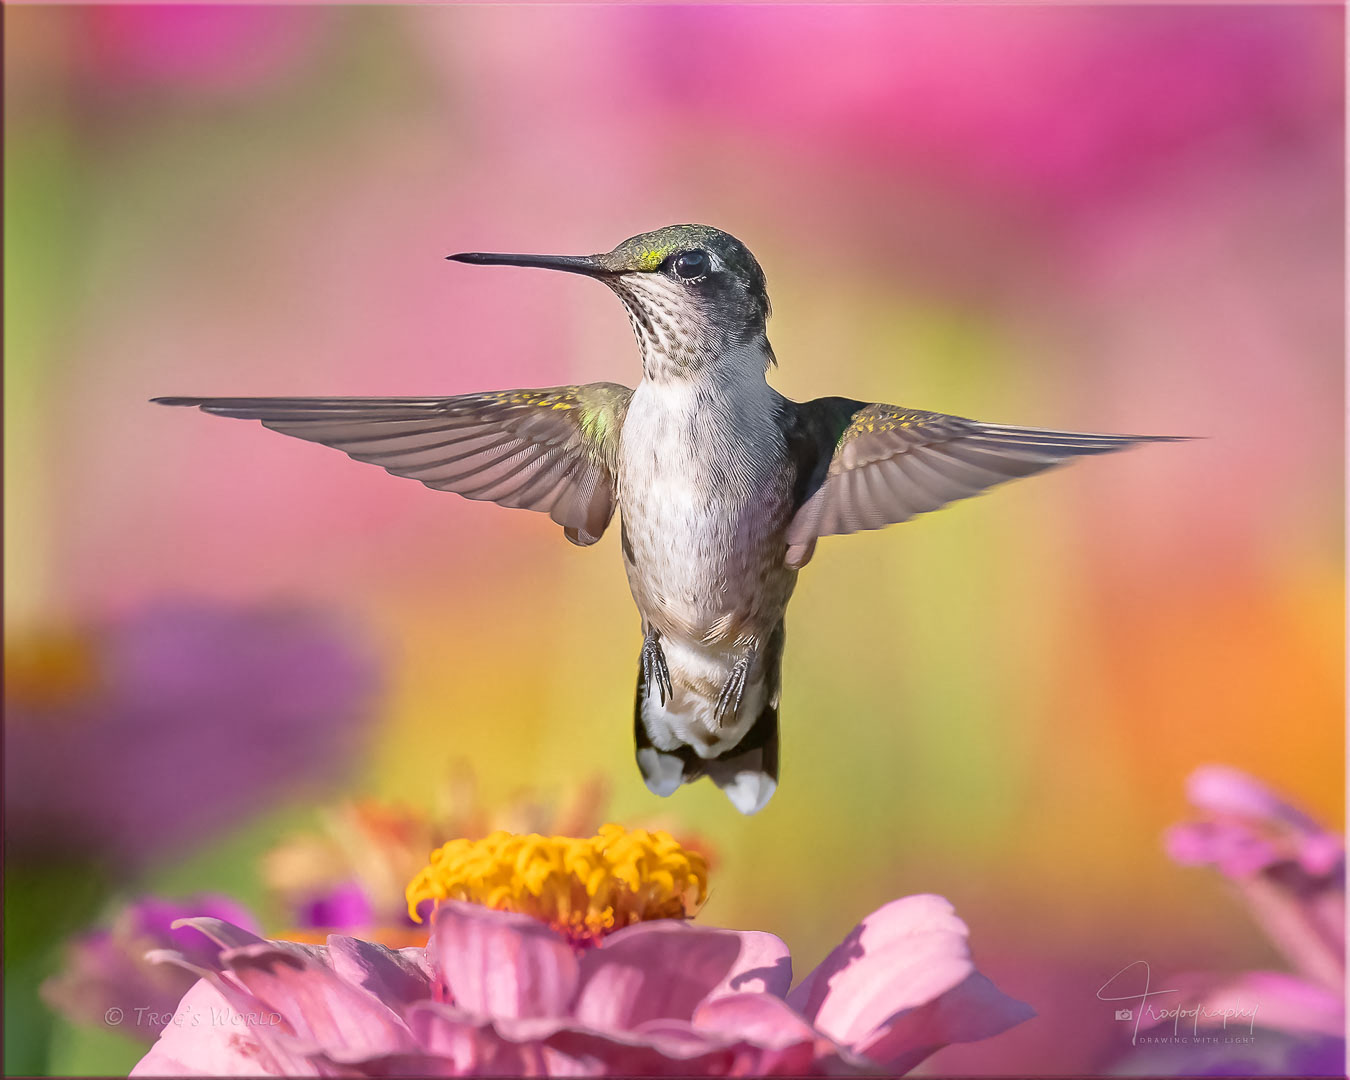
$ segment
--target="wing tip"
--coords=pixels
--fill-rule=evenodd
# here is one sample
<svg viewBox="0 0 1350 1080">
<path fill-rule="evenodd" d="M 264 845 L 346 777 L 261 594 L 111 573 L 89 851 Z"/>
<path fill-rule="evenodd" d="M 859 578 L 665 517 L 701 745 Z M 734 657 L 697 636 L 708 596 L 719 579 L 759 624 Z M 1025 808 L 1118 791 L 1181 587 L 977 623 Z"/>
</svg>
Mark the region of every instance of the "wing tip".
<svg viewBox="0 0 1350 1080">
<path fill-rule="evenodd" d="M 1021 447 L 1029 451 L 1039 450 L 1053 456 L 1071 457 L 1113 453 L 1155 443 L 1177 443 L 1207 439 L 1208 436 L 1134 434 L 1069 431 L 980 423 L 965 438 L 972 445 L 989 444 L 991 449 Z"/>
<path fill-rule="evenodd" d="M 1123 433 L 1074 431 L 1016 425 L 1001 424 L 976 421 L 976 430 L 1012 436 L 1115 440 L 1121 443 L 1135 444 L 1153 442 L 1180 442 L 1206 439 L 1210 436 L 1182 435 L 1127 434 Z"/>
<path fill-rule="evenodd" d="M 1119 449 L 1132 449 L 1137 447 L 1151 444 L 1176 443 L 1205 440 L 1209 436 L 1173 435 L 1129 435 L 1120 437 Z"/>
<path fill-rule="evenodd" d="M 167 396 L 160 396 L 149 399 L 149 403 L 167 406 L 180 407 L 199 407 L 205 404 L 207 399 L 191 397 Z"/>
<path fill-rule="evenodd" d="M 1209 436 L 1171 435 L 1113 435 L 1107 437 L 1119 440 L 1118 448 L 1123 449 L 1154 443 L 1176 443 L 1206 439 Z"/>
</svg>

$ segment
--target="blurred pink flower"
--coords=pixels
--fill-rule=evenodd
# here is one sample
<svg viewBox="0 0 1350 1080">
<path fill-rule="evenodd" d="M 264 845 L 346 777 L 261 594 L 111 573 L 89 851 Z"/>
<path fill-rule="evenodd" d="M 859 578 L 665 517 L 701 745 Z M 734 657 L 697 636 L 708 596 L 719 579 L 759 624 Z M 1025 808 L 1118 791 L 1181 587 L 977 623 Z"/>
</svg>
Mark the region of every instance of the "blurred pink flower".
<svg viewBox="0 0 1350 1080">
<path fill-rule="evenodd" d="M 153 4 L 145 5 L 96 5 L 80 10 L 76 41 L 82 50 L 80 73 L 92 92 L 163 91 L 224 95 L 267 92 L 293 72 L 312 52 L 330 13 L 304 6 Z"/>
<path fill-rule="evenodd" d="M 582 950 L 534 917 L 451 900 L 439 904 L 428 947 L 395 951 L 350 937 L 331 936 L 326 947 L 267 941 L 218 919 L 186 920 L 219 946 L 209 963 L 197 963 L 175 950 L 154 956 L 203 976 L 180 1004 L 185 1023 L 168 1026 L 132 1075 L 321 1075 L 337 1069 L 348 1075 L 615 1074 L 779 1074 L 904 1072 L 946 1043 L 990 1037 L 1032 1016 L 1030 1008 L 1005 996 L 974 968 L 967 946 L 967 929 L 942 897 L 916 896 L 892 902 L 867 917 L 793 992 L 788 948 L 772 934 L 707 928 L 669 919 L 638 923 Z"/>
<path fill-rule="evenodd" d="M 1164 836 L 1168 854 L 1182 865 L 1210 865 L 1239 883 L 1273 872 L 1296 878 L 1303 891 L 1342 885 L 1344 873 L 1345 839 L 1324 829 L 1305 813 L 1287 803 L 1255 779 L 1231 767 L 1212 765 L 1199 768 L 1187 780 L 1187 798 L 1193 806 L 1207 815 L 1205 819 L 1173 826 Z"/>
<path fill-rule="evenodd" d="M 346 765 L 360 745 L 377 686 L 376 666 L 359 641 L 318 614 L 279 608 L 236 609 L 181 605 L 160 607 L 103 623 L 36 635 L 15 635 L 6 643 L 5 762 L 7 858 L 35 861 L 78 855 L 106 864 L 119 874 L 226 825 Z"/>
<path fill-rule="evenodd" d="M 1181 864 L 1213 866 L 1229 879 L 1272 942 L 1284 953 L 1297 972 L 1255 971 L 1237 974 L 1197 973 L 1168 976 L 1169 998 L 1157 1012 L 1143 1014 L 1143 1027 L 1156 1027 L 1170 1021 L 1186 1027 L 1262 1029 L 1275 1035 L 1256 1048 L 1217 1046 L 1190 1064 L 1212 1074 L 1341 1074 L 1345 1063 L 1345 842 L 1253 778 L 1233 768 L 1213 765 L 1196 769 L 1187 782 L 1188 799 L 1204 818 L 1172 827 L 1164 837 L 1168 854 Z M 1157 1063 L 1145 1052 L 1136 1061 L 1144 1071 L 1157 1072 Z"/>
<path fill-rule="evenodd" d="M 49 1006 L 76 1024 L 107 1025 L 115 1014 L 120 1032 L 151 1043 L 170 1020 L 181 998 L 197 980 L 195 975 L 181 968 L 149 961 L 146 954 L 155 949 L 174 949 L 194 964 L 209 963 L 213 950 L 194 932 L 173 926 L 191 913 L 222 920 L 251 930 L 257 927 L 251 914 L 239 904 L 222 896 L 201 895 L 177 901 L 148 897 L 130 903 L 118 913 L 111 926 L 81 935 L 66 946 L 63 968 L 43 983 L 40 995 Z"/>
<path fill-rule="evenodd" d="M 1207 815 L 1204 820 L 1175 825 L 1163 838 L 1170 857 L 1185 865 L 1210 865 L 1229 877 L 1270 939 L 1282 950 L 1299 973 L 1331 994 L 1338 1005 L 1332 1031 L 1343 1032 L 1345 968 L 1345 839 L 1330 832 L 1251 777 L 1233 768 L 1207 765 L 1195 771 L 1188 780 L 1187 793 L 1192 804 Z M 1281 975 L 1273 982 L 1286 987 L 1293 981 Z"/>
<path fill-rule="evenodd" d="M 669 76 L 637 83 L 674 110 L 693 113 L 706 128 L 767 132 L 804 163 L 824 158 L 955 186 L 1006 206 L 1009 199 L 1056 216 L 1088 200 L 1138 184 L 1188 158 L 1201 159 L 1218 143 L 1258 149 L 1297 142 L 1310 132 L 1340 127 L 1339 50 L 1342 13 L 1335 9 L 1219 8 L 1005 7 L 942 5 L 832 7 L 803 5 L 786 9 L 689 6 L 654 10 L 643 22 L 642 44 L 652 56 L 681 58 Z"/>
</svg>

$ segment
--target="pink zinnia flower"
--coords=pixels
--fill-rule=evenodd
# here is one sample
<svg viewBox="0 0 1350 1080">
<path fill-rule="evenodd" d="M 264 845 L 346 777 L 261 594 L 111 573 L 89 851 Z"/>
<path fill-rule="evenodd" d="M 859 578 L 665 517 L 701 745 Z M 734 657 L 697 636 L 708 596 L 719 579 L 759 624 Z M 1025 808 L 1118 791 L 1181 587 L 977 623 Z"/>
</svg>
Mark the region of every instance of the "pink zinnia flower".
<svg viewBox="0 0 1350 1080">
<path fill-rule="evenodd" d="M 48 1005 L 75 1023 L 113 1027 L 135 1039 L 152 1042 L 172 1018 L 180 1000 L 196 981 L 195 975 L 179 967 L 152 963 L 146 954 L 157 949 L 174 949 L 195 963 L 208 963 L 216 950 L 189 928 L 174 928 L 189 914 L 203 914 L 251 929 L 256 923 L 245 907 L 224 896 L 202 895 L 180 900 L 145 897 L 128 904 L 117 913 L 110 926 L 90 930 L 66 944 L 63 968 L 41 985 L 41 996 Z"/>
<path fill-rule="evenodd" d="M 215 944 L 209 963 L 195 963 L 176 950 L 154 955 L 202 976 L 178 1007 L 179 1017 L 135 1068 L 132 1075 L 271 1075 L 676 1074 L 746 1075 L 905 1071 L 945 1044 L 990 1037 L 1033 1015 L 1028 1007 L 1003 995 L 972 965 L 965 926 L 940 896 L 914 896 L 892 902 L 867 917 L 793 990 L 788 947 L 772 934 L 724 930 L 687 923 L 683 917 L 706 896 L 706 865 L 664 833 L 606 826 L 590 840 L 496 833 L 478 842 L 457 841 L 443 847 L 407 890 L 410 908 L 430 896 L 438 902 L 427 947 L 395 950 L 347 936 L 330 936 L 326 947 L 265 940 L 218 919 L 185 919 Z"/>
<path fill-rule="evenodd" d="M 1345 1060 L 1345 839 L 1328 831 L 1252 777 L 1228 767 L 1210 765 L 1196 770 L 1187 782 L 1187 798 L 1201 814 L 1201 819 L 1172 827 L 1165 836 L 1165 848 L 1177 863 L 1214 867 L 1228 879 L 1268 937 L 1286 956 L 1295 971 L 1252 971 L 1233 974 L 1210 972 L 1167 976 L 1168 997 L 1160 1000 L 1160 1013 L 1182 1012 L 1180 1017 L 1143 1013 L 1145 1028 L 1170 1023 L 1183 1033 L 1224 1026 L 1230 1033 L 1262 1030 L 1275 1036 L 1260 1039 L 1257 1050 L 1244 1045 L 1210 1048 L 1194 1066 L 1213 1073 L 1292 1075 L 1343 1075 Z M 1143 1071 L 1158 1072 L 1159 1060 L 1142 1053 L 1136 1063 Z"/>
<path fill-rule="evenodd" d="M 1345 846 L 1343 837 L 1328 831 L 1253 778 L 1235 769 L 1211 765 L 1196 770 L 1186 783 L 1189 802 L 1204 814 L 1204 819 L 1175 826 L 1164 837 L 1169 856 L 1182 864 L 1213 866 L 1234 884 L 1264 930 L 1305 979 L 1333 994 L 1339 1005 L 1332 1030 L 1343 1033 L 1345 966 Z M 1307 1006 L 1301 1002 L 1297 1011 L 1306 1016 Z"/>
</svg>

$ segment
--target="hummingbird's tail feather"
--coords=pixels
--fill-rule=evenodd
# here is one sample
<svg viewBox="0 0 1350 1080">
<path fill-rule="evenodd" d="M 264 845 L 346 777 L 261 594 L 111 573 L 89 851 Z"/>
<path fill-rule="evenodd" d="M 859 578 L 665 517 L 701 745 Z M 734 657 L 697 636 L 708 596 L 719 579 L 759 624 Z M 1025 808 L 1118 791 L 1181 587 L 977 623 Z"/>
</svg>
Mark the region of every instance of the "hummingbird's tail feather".
<svg viewBox="0 0 1350 1080">
<path fill-rule="evenodd" d="M 722 790 L 741 814 L 752 815 L 764 808 L 777 788 L 779 762 L 778 703 L 766 701 L 754 726 L 736 748 L 714 759 L 701 759 L 689 745 L 670 751 L 661 750 L 653 746 L 642 719 L 641 707 L 644 691 L 640 676 L 638 702 L 635 712 L 636 760 L 646 786 L 659 797 L 668 797 L 684 784 L 691 783 L 706 775 Z"/>
<path fill-rule="evenodd" d="M 779 765 L 779 736 L 778 713 L 784 628 L 781 620 L 768 640 L 762 659 L 758 686 L 745 697 L 758 703 L 758 716 L 736 743 L 710 759 L 700 756 L 691 745 L 679 743 L 666 750 L 654 744 L 645 715 L 653 709 L 645 668 L 639 663 L 634 715 L 635 758 L 646 785 L 657 796 L 668 797 L 683 785 L 707 776 L 717 785 L 740 812 L 749 816 L 762 810 L 777 788 Z"/>
<path fill-rule="evenodd" d="M 696 758 L 686 746 L 672 752 L 659 750 L 652 745 L 639 718 L 636 727 L 636 760 L 645 784 L 652 793 L 663 798 L 671 796 L 679 787 L 697 777 L 697 771 L 686 772 L 686 768 L 696 769 Z"/>
<path fill-rule="evenodd" d="M 683 745 L 672 751 L 661 750 L 654 746 L 644 720 L 644 707 L 649 690 L 646 668 L 640 662 L 638 673 L 634 717 L 635 757 L 645 784 L 658 797 L 669 797 L 683 784 L 697 777 L 697 757 L 689 747 Z"/>
<path fill-rule="evenodd" d="M 778 708 L 776 702 L 765 702 L 755 725 L 734 752 L 703 762 L 703 769 L 742 814 L 752 815 L 764 808 L 777 788 L 779 760 Z"/>
</svg>

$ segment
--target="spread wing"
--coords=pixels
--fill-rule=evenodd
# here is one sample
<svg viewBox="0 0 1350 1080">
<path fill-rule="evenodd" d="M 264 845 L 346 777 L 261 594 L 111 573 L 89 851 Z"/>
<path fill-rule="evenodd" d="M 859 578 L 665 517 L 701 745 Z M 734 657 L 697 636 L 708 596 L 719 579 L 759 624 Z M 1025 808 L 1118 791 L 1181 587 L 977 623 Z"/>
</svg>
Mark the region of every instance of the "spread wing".
<svg viewBox="0 0 1350 1080">
<path fill-rule="evenodd" d="M 810 559 L 817 537 L 880 528 L 979 493 L 996 484 L 1037 473 L 1081 455 L 1107 453 L 1149 441 L 1181 441 L 1175 437 L 1089 434 L 987 424 L 954 416 L 839 398 L 826 398 L 789 405 L 788 431 L 798 465 L 797 508 L 788 530 L 788 564 L 799 568 Z"/>
<path fill-rule="evenodd" d="M 158 404 L 195 407 L 215 415 L 260 421 L 267 428 L 341 450 L 356 460 L 376 464 L 395 475 L 415 479 L 432 488 L 507 506 L 547 512 L 574 544 L 587 545 L 598 540 L 613 515 L 618 438 L 632 390 L 610 382 L 532 390 L 515 390 L 438 398 L 156 398 Z"/>
</svg>

